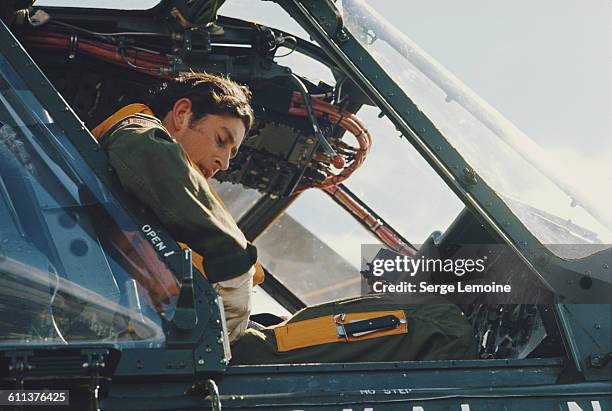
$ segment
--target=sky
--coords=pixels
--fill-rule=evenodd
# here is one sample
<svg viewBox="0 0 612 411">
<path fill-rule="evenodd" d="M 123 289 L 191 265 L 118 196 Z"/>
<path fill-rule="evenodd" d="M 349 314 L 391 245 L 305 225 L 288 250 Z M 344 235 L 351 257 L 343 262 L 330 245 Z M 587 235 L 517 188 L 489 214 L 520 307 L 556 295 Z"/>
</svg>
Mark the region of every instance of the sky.
<svg viewBox="0 0 612 411">
<path fill-rule="evenodd" d="M 611 92 L 612 54 L 612 2 L 608 0 L 520 0 L 509 2 L 478 0 L 446 1 L 442 0 L 418 1 L 405 1 L 402 12 L 394 12 L 392 1 L 375 1 L 379 12 L 416 42 L 424 49 L 532 138 L 545 146 L 569 146 L 581 153 L 591 156 L 600 150 L 595 144 L 577 144 L 576 140 L 599 141 L 609 140 L 612 121 L 612 96 Z"/>
<path fill-rule="evenodd" d="M 599 196 L 598 202 L 608 204 L 612 199 L 601 187 L 612 187 L 612 140 L 610 134 L 612 123 L 612 1 L 608 0 L 517 0 L 510 2 L 483 0 L 369 0 L 375 10 L 423 49 L 538 144 L 564 167 L 589 195 Z M 398 134 L 386 119 L 379 119 L 377 110 L 367 108 L 358 113 L 376 134 L 370 157 L 347 183 L 408 239 L 416 243 L 422 242 L 433 230 L 444 230 L 463 206 L 410 146 L 397 138 Z M 339 230 L 334 224 L 338 217 L 326 211 L 331 204 L 324 196 L 309 195 L 307 199 L 297 202 L 288 212 L 355 261 L 359 243 L 365 240 L 361 235 L 351 237 L 354 229 Z M 251 0 L 228 0 L 219 14 L 252 20 L 303 36 L 304 32 L 274 3 Z M 292 64 L 296 73 L 330 82 L 330 74 L 316 64 L 307 63 L 293 55 L 278 61 Z M 125 1 L 79 1 L 78 4 L 112 8 L 125 6 Z M 131 8 L 148 8 L 157 2 L 137 0 L 129 2 Z M 73 5 L 76 1 L 45 1 L 45 3 Z M 310 218 L 313 208 L 320 211 L 316 220 Z"/>
</svg>

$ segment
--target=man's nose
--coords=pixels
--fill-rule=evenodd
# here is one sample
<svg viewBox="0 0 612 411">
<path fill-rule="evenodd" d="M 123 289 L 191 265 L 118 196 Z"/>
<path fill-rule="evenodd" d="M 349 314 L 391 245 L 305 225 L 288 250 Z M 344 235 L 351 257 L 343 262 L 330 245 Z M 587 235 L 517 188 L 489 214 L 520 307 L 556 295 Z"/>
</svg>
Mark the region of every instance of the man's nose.
<svg viewBox="0 0 612 411">
<path fill-rule="evenodd" d="M 230 156 L 229 152 L 227 153 L 223 152 L 225 153 L 223 153 L 217 157 L 216 161 L 218 168 L 222 171 L 226 171 L 229 167 Z"/>
</svg>

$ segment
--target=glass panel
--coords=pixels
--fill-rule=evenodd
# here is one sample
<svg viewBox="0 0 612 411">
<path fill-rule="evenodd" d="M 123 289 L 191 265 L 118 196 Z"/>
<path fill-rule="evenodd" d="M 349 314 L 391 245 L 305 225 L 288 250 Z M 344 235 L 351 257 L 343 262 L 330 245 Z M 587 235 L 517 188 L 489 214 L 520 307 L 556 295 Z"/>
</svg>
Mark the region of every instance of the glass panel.
<svg viewBox="0 0 612 411">
<path fill-rule="evenodd" d="M 258 248 L 260 260 L 274 275 L 307 304 L 314 304 L 341 298 L 360 295 L 360 262 L 361 244 L 369 244 L 378 243 L 377 239 L 373 236 L 325 194 L 317 190 L 306 190 L 255 244 Z"/>
<path fill-rule="evenodd" d="M 402 33 L 387 22 L 362 0 L 343 0 L 342 5 L 346 25 L 397 83 L 478 173 L 500 196 L 531 232 L 544 244 L 612 243 L 612 210 L 607 206 L 612 198 L 612 185 L 604 183 L 612 179 L 612 170 L 609 164 L 598 172 L 590 174 L 585 168 L 576 171 L 539 146 L 442 67 Z M 575 255 L 560 257 L 575 258 Z"/>
<path fill-rule="evenodd" d="M 220 8 L 218 14 L 256 23 L 272 28 L 276 28 L 288 33 L 294 34 L 305 40 L 311 39 L 305 30 L 288 14 L 278 4 L 267 1 L 239 0 L 229 0 Z"/>
<path fill-rule="evenodd" d="M 296 21 L 290 16 L 276 3 L 264 1 L 240 0 L 229 0 L 219 9 L 219 14 L 248 21 L 255 22 L 269 27 L 278 29 L 307 41 L 311 38 Z M 327 84 L 334 84 L 335 81 L 331 70 L 316 60 L 306 56 L 297 52 L 291 52 L 290 48 L 282 47 L 277 50 L 275 61 L 285 66 L 297 68 L 296 71 L 299 75 L 310 80 L 316 85 L 321 80 Z M 289 41 L 286 43 L 291 45 L 294 43 Z"/>
<path fill-rule="evenodd" d="M 3 315 L 0 321 L 0 345 L 72 344 L 105 341 L 131 347 L 160 346 L 164 341 L 160 314 L 171 316 L 175 306 L 178 284 L 174 276 L 159 259 L 154 248 L 166 247 L 162 243 L 148 242 L 85 164 L 64 133 L 29 90 L 6 60 L 0 55 L 0 236 L 0 305 Z"/>
<path fill-rule="evenodd" d="M 77 3 L 79 8 L 95 8 L 110 9 L 133 10 L 145 10 L 154 7 L 161 2 L 158 0 L 132 0 L 128 2 L 120 0 L 106 0 L 102 2 L 98 0 L 81 0 Z M 74 0 L 39 0 L 35 2 L 35 6 L 46 6 L 69 7 L 75 7 L 76 5 Z"/>
<path fill-rule="evenodd" d="M 399 133 L 386 117 L 378 118 L 379 109 L 365 105 L 358 114 L 372 134 L 373 141 L 370 152 L 364 163 L 345 183 L 350 189 L 362 199 L 407 240 L 414 244 L 422 244 L 432 232 L 445 230 L 464 207 L 457 197 L 445 184 L 414 148 L 403 139 L 398 138 Z"/>
<path fill-rule="evenodd" d="M 248 189 L 238 184 L 234 184 L 227 182 L 221 183 L 215 180 L 210 180 L 210 185 L 219 195 L 232 216 L 237 221 L 261 198 L 262 194 L 253 189 Z"/>
<path fill-rule="evenodd" d="M 253 288 L 253 294 L 251 314 L 266 313 L 270 313 L 276 315 L 280 317 L 287 317 L 291 316 L 291 313 L 270 296 L 265 290 L 258 286 Z"/>
</svg>

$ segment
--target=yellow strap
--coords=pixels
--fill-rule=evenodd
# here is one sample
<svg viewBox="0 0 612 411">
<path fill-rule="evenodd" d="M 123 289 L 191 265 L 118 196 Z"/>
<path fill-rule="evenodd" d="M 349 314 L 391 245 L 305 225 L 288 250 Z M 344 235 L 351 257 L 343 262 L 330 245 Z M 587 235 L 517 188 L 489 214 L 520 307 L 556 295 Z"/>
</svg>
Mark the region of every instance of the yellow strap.
<svg viewBox="0 0 612 411">
<path fill-rule="evenodd" d="M 265 278 L 265 274 L 261 264 L 258 260 L 255 265 L 255 273 L 252 281 L 254 286 L 261 284 Z M 204 260 L 203 256 L 192 250 L 192 263 L 206 278 L 206 274 L 204 268 Z M 183 249 L 188 248 L 188 245 L 180 242 L 177 244 Z"/>
<path fill-rule="evenodd" d="M 260 262 L 256 260 L 255 269 L 255 273 L 253 279 L 253 286 L 259 285 L 259 284 L 263 283 L 263 282 L 265 278 L 265 274 L 262 266 Z"/>
<path fill-rule="evenodd" d="M 115 125 L 130 116 L 136 114 L 141 114 L 154 115 L 151 109 L 147 106 L 143 104 L 131 104 L 122 108 L 110 116 L 91 131 L 97 141 L 109 130 Z"/>
<path fill-rule="evenodd" d="M 307 320 L 283 324 L 274 328 L 277 346 L 279 352 L 284 352 L 302 348 L 331 343 L 337 343 L 359 341 L 393 335 L 404 334 L 408 332 L 408 327 L 404 310 L 391 310 L 389 311 L 376 311 L 357 313 L 347 313 L 341 323 L 345 324 L 352 321 L 361 320 L 365 320 L 389 315 L 393 315 L 401 320 L 400 326 L 394 329 L 377 331 L 357 337 L 339 337 L 336 327 L 341 324 L 337 323 L 334 315 L 330 315 Z"/>
</svg>

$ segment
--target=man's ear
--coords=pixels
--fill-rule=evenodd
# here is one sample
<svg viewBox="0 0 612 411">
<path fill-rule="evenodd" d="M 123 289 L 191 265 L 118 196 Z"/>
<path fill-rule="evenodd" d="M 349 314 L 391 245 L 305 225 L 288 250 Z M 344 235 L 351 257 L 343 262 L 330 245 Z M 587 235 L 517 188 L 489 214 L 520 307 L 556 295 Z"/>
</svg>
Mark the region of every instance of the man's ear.
<svg viewBox="0 0 612 411">
<path fill-rule="evenodd" d="M 178 130 L 182 130 L 189 127 L 190 125 L 192 113 L 192 103 L 190 99 L 185 97 L 180 99 L 176 101 L 173 107 L 171 112 L 172 120 L 174 127 Z"/>
</svg>

